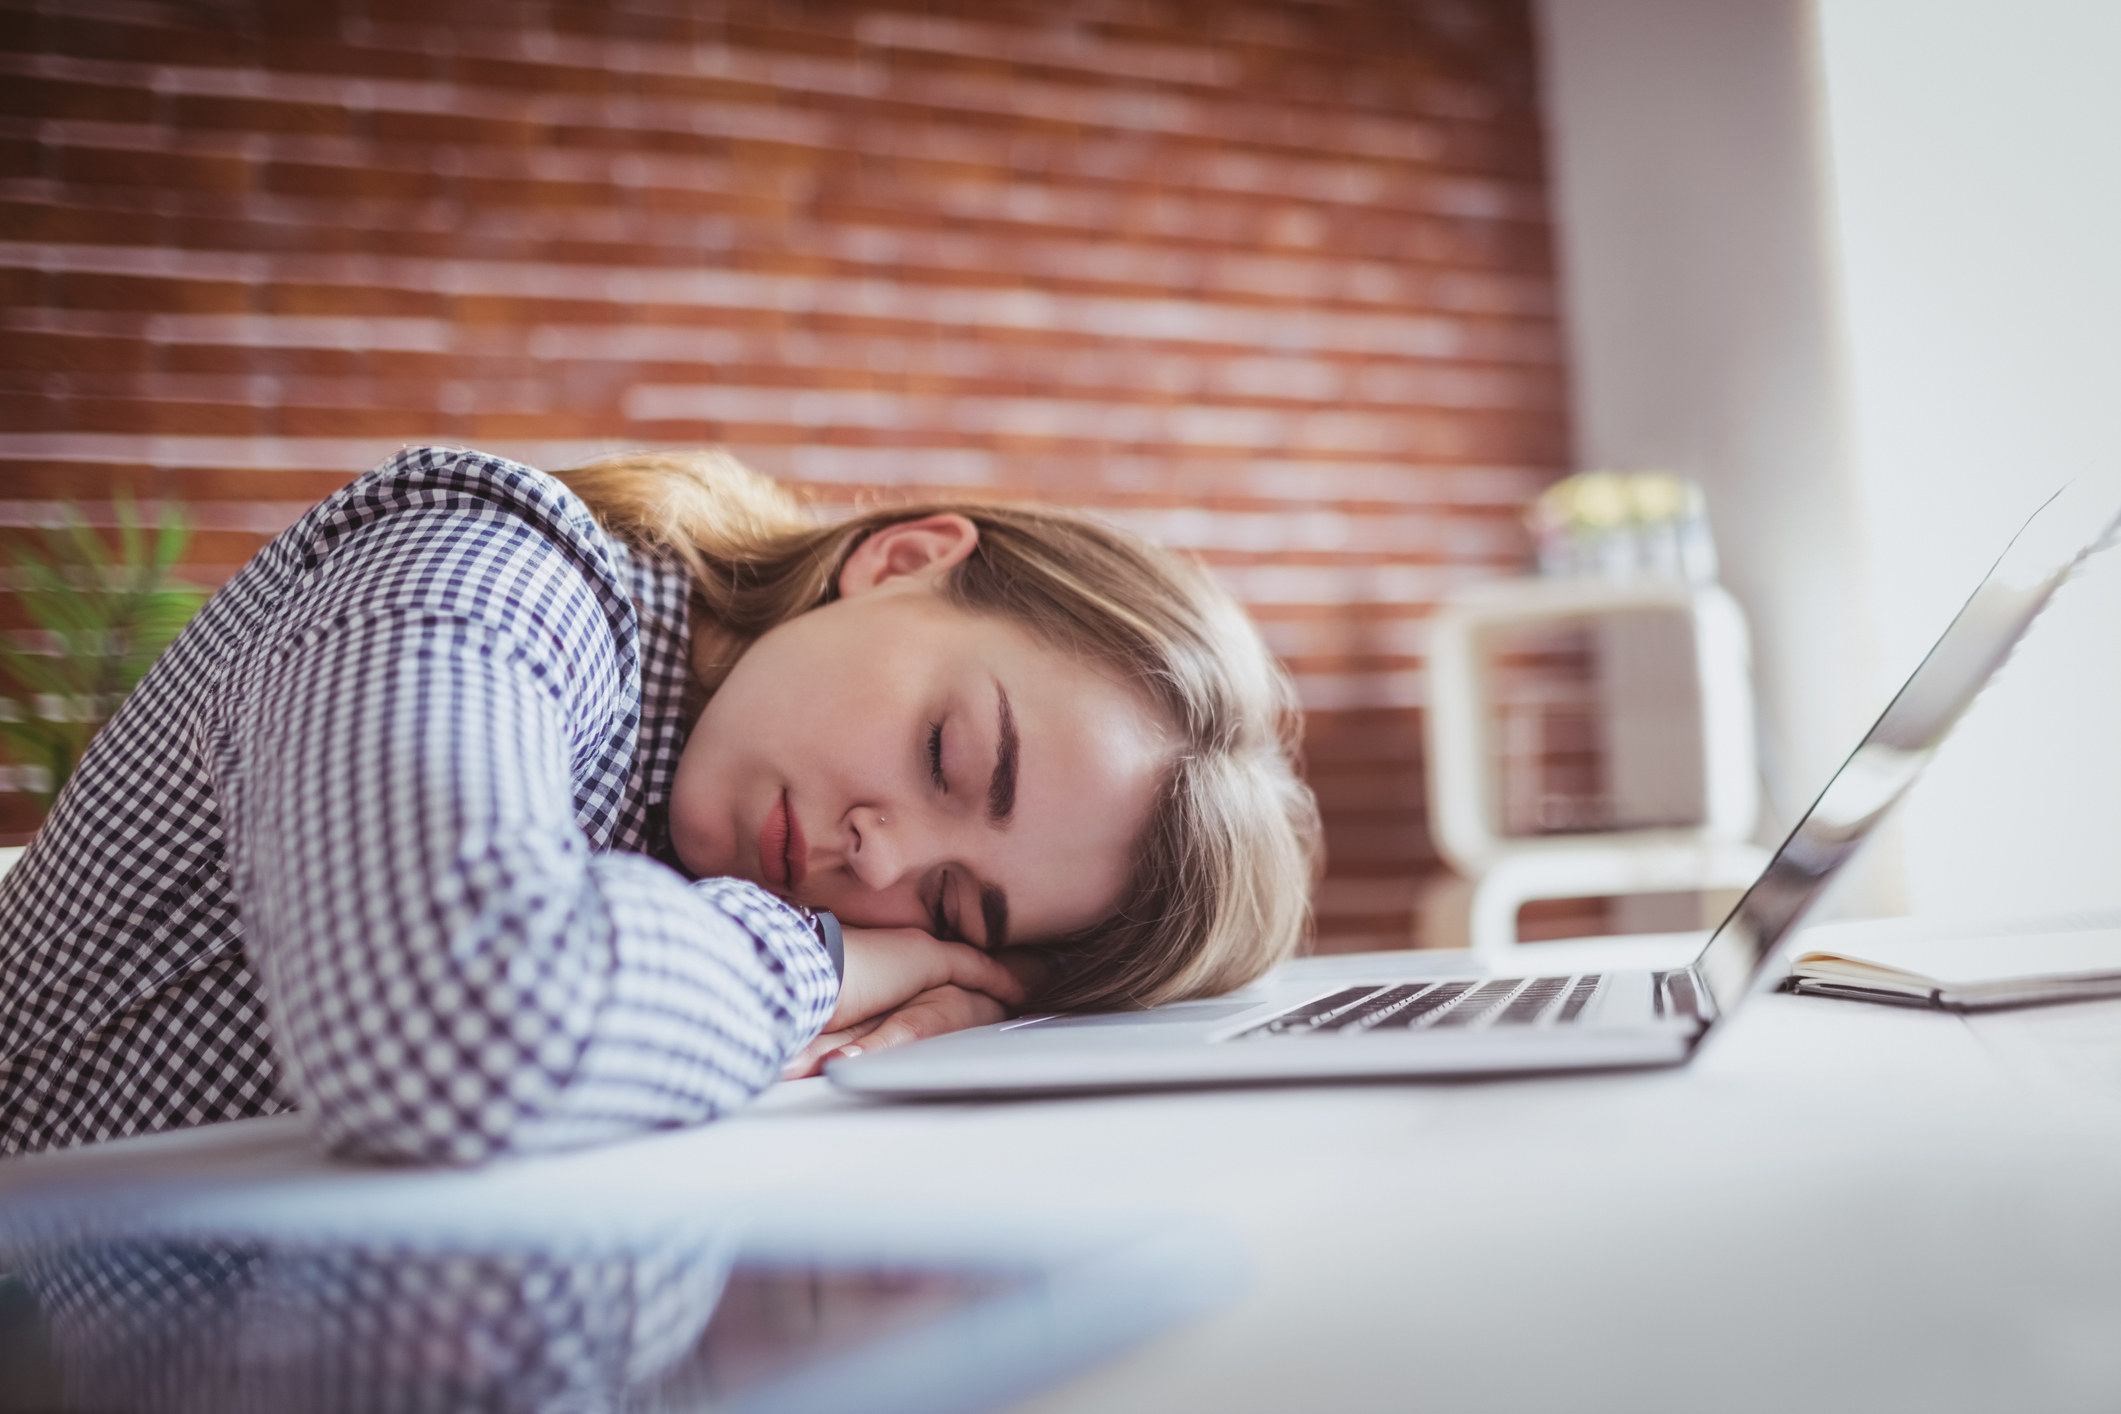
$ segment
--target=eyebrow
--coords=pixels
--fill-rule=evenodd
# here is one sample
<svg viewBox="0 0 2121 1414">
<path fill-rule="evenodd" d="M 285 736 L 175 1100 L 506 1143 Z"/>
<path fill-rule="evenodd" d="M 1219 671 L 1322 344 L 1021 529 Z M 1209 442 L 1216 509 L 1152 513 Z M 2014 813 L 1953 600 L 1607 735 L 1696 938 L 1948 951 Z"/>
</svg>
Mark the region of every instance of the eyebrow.
<svg viewBox="0 0 2121 1414">
<path fill-rule="evenodd" d="M 990 951 L 1006 946 L 1008 927 L 1008 906 L 1005 893 L 997 886 L 983 885 L 980 892 L 981 905 L 985 928 L 984 949 Z"/>
<path fill-rule="evenodd" d="M 1019 740 L 1008 695 L 997 680 L 996 689 L 998 716 L 998 747 L 995 767 L 989 785 L 987 799 L 987 814 L 991 827 L 1000 828 L 1009 824 L 1014 808 L 1018 767 Z"/>
</svg>

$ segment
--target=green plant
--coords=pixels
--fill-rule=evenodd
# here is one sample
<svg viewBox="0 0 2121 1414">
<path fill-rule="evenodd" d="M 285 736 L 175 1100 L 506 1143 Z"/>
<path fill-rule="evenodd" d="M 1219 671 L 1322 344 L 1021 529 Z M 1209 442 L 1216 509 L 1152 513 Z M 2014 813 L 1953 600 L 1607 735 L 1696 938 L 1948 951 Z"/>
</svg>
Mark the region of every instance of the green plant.
<svg viewBox="0 0 2121 1414">
<path fill-rule="evenodd" d="M 32 538 L 15 534 L 0 539 L 0 550 L 24 610 L 37 632 L 0 643 L 0 671 L 20 695 L 0 696 L 0 740 L 46 807 L 55 799 L 97 731 L 204 602 L 206 591 L 171 576 L 191 533 L 180 506 L 164 501 L 152 530 L 144 525 L 129 495 L 116 500 L 117 542 L 115 550 L 75 507 L 67 506 L 62 524 L 40 528 Z"/>
</svg>

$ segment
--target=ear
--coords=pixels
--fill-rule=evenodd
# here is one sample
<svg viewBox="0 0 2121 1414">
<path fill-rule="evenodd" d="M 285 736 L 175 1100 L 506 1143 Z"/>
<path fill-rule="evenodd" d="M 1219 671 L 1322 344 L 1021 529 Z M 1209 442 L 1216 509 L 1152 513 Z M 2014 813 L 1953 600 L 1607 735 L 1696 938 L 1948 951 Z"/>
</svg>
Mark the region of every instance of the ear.
<svg viewBox="0 0 2121 1414">
<path fill-rule="evenodd" d="M 971 555 L 978 545 L 978 529 L 970 519 L 957 513 L 944 513 L 885 526 L 866 537 L 851 551 L 839 574 L 838 587 L 841 598 L 854 598 L 892 581 L 936 579 Z"/>
</svg>

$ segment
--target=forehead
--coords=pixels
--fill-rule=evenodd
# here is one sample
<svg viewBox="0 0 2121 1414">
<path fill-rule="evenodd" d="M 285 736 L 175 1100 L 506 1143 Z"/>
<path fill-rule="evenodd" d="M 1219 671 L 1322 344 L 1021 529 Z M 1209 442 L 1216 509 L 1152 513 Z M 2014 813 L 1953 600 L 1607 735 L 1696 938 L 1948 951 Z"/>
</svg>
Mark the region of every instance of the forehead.
<svg viewBox="0 0 2121 1414">
<path fill-rule="evenodd" d="M 991 877 L 1009 892 L 1014 935 L 1025 938 L 1065 933 L 1096 923 L 1116 908 L 1139 840 L 1168 770 L 1171 750 L 1167 729 L 1142 695 L 1093 663 L 1016 631 L 1017 643 L 993 656 L 995 682 L 1007 695 L 1019 742 L 1015 813 L 1010 826 L 994 832 Z"/>
</svg>

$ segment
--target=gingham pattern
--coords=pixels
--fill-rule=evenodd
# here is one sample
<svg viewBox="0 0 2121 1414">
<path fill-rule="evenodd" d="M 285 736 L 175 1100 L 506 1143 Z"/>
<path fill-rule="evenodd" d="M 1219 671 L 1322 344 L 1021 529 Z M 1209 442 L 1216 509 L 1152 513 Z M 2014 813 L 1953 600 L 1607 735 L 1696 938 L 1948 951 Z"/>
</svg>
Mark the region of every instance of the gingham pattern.
<svg viewBox="0 0 2121 1414">
<path fill-rule="evenodd" d="M 27 855 L 0 885 L 0 1154 L 300 1107 L 336 1153 L 459 1163 L 711 1119 L 760 1091 L 830 1014 L 837 978 L 807 914 L 740 880 L 690 881 L 644 856 L 683 741 L 687 590 L 678 568 L 628 555 L 552 477 L 476 452 L 409 450 L 314 509 L 220 590 L 98 737 Z"/>
<path fill-rule="evenodd" d="M 650 1395 L 657 1382 L 695 1355 L 729 1270 L 730 1245 L 706 1239 L 645 1253 L 441 1253 L 412 1248 L 309 1248 L 208 1240 L 154 1240 L 80 1244 L 34 1259 L 23 1273 L 48 1323 L 51 1346 L 74 1404 L 83 1408 L 278 1414 L 294 1411 L 607 1410 L 661 1402 Z"/>
</svg>

